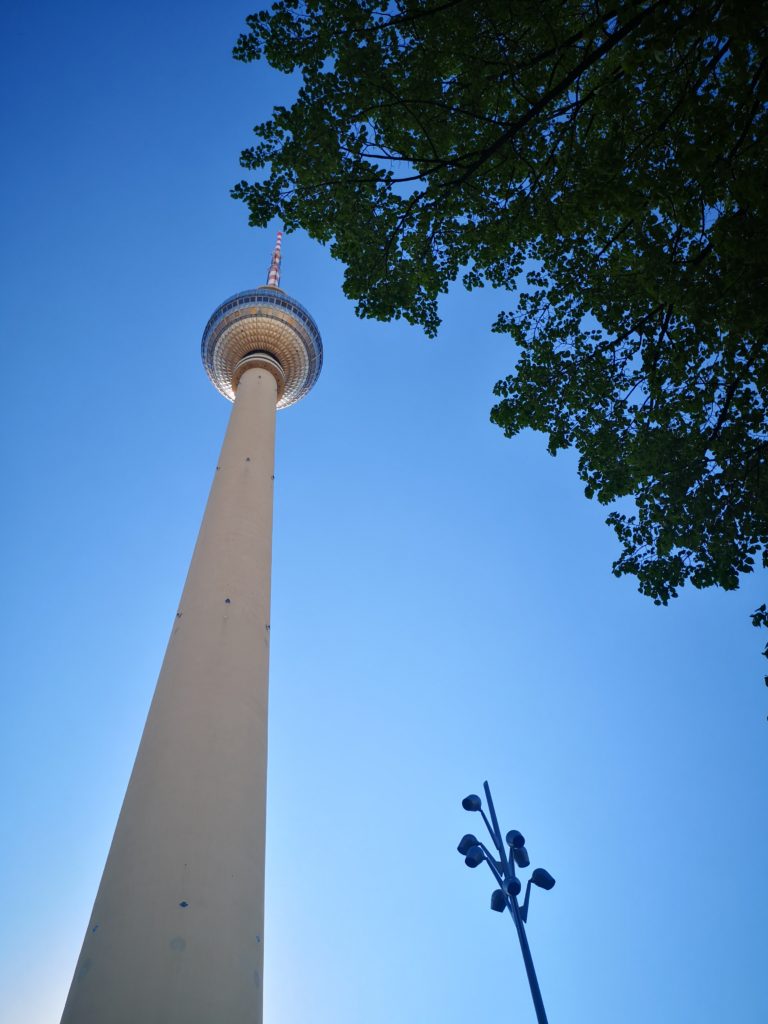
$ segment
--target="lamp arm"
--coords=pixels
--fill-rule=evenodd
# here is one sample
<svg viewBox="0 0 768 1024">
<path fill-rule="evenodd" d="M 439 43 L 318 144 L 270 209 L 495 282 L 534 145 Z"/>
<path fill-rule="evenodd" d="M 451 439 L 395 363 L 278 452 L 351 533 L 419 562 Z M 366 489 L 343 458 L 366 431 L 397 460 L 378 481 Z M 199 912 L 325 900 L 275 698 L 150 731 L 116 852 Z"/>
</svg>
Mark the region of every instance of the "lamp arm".
<svg viewBox="0 0 768 1024">
<path fill-rule="evenodd" d="M 490 836 L 494 846 L 498 849 L 499 843 L 499 839 L 494 832 L 492 825 L 482 808 L 480 808 L 480 813 L 489 835 Z"/>
<path fill-rule="evenodd" d="M 521 919 L 524 923 L 527 923 L 528 912 L 529 908 L 529 902 L 532 884 L 530 878 L 527 883 L 523 904 L 519 911 Z"/>
<path fill-rule="evenodd" d="M 482 843 L 478 843 L 484 854 L 486 861 L 501 889 L 504 890 L 504 878 L 499 871 L 495 861 L 486 846 Z"/>
<path fill-rule="evenodd" d="M 490 826 L 483 812 L 487 828 L 493 838 L 494 844 L 499 854 L 505 875 L 510 872 L 510 864 L 508 860 L 505 845 L 501 834 L 495 809 L 488 782 L 486 780 L 483 785 L 485 794 L 487 801 L 493 827 Z M 514 878 L 514 868 L 511 868 L 511 874 Z"/>
</svg>

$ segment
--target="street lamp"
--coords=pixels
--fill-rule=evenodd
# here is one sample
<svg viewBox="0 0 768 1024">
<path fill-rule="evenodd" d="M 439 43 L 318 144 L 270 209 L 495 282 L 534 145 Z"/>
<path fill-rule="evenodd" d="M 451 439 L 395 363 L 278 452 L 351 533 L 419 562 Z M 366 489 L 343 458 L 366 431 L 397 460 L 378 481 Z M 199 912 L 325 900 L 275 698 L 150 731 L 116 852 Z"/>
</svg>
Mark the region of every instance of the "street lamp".
<svg viewBox="0 0 768 1024">
<path fill-rule="evenodd" d="M 534 869 L 527 883 L 522 907 L 518 903 L 517 898 L 523 886 L 515 871 L 515 867 L 526 868 L 531 864 L 523 835 L 518 830 L 510 830 L 503 841 L 488 783 L 484 782 L 484 788 L 490 820 L 484 811 L 481 798 L 473 794 L 464 798 L 462 805 L 465 810 L 480 813 L 498 855 L 498 860 L 491 853 L 487 847 L 472 834 L 463 836 L 457 848 L 464 857 L 467 867 L 475 868 L 485 861 L 499 886 L 491 895 L 491 909 L 501 913 L 508 909 L 516 928 L 537 1018 L 538 1024 L 548 1024 L 545 1010 L 528 943 L 525 927 L 528 915 L 531 885 L 550 891 L 555 885 L 555 878 L 543 868 Z"/>
</svg>

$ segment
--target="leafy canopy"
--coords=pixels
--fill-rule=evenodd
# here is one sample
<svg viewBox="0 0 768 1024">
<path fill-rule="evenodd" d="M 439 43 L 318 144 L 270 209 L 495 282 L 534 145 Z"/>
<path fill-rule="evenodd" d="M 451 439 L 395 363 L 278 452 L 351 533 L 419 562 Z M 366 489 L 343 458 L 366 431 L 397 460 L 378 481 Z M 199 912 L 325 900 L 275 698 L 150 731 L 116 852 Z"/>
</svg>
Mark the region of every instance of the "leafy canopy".
<svg viewBox="0 0 768 1024">
<path fill-rule="evenodd" d="M 768 292 L 768 0 L 580 0 L 399 0 L 380 6 L 368 0 L 282 0 L 251 16 L 234 52 L 243 61 L 265 58 L 273 67 L 302 78 L 296 101 L 256 128 L 257 143 L 242 154 L 242 167 L 261 173 L 232 189 L 249 207 L 251 224 L 264 225 L 274 216 L 324 242 L 346 267 L 344 288 L 364 317 L 404 317 L 433 335 L 439 326 L 437 299 L 458 276 L 469 289 L 488 283 L 517 293 L 492 329 L 511 335 L 519 350 L 514 371 L 496 385 L 492 418 L 510 437 L 527 427 L 547 433 L 550 453 L 575 446 L 587 495 L 607 505 L 631 497 L 631 511 L 612 511 L 608 518 L 623 546 L 613 572 L 635 574 L 642 592 L 665 604 L 684 583 L 733 589 L 758 560 L 768 565 L 768 432 L 766 428 Z"/>
</svg>

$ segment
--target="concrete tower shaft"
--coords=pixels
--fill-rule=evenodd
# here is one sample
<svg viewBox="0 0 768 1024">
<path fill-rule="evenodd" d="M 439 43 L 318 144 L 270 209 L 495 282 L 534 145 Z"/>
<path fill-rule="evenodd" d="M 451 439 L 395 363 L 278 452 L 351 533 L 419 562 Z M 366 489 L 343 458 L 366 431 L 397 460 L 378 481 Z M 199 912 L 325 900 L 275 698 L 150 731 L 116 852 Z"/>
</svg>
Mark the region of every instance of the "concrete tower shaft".
<svg viewBox="0 0 768 1024">
<path fill-rule="evenodd" d="M 264 878 L 271 552 L 276 407 L 299 399 L 315 381 L 323 354 L 318 331 L 308 314 L 291 319 L 291 300 L 275 287 L 246 292 L 218 308 L 206 329 L 202 346 L 220 375 L 216 387 L 226 381 L 235 401 L 173 629 L 64 1012 L 61 1024 L 260 1024 L 262 1017 Z M 261 303 L 258 296 L 265 291 L 285 304 Z M 296 350 L 306 337 L 310 343 L 302 364 Z"/>
</svg>

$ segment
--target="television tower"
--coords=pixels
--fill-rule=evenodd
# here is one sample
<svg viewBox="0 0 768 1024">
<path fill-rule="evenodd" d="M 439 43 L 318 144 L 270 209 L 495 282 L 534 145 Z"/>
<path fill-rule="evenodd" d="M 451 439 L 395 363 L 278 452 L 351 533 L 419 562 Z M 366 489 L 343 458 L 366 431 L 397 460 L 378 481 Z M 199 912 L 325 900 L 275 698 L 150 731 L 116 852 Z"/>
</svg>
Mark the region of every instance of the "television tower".
<svg viewBox="0 0 768 1024">
<path fill-rule="evenodd" d="M 294 404 L 311 390 L 322 368 L 322 343 L 316 324 L 307 311 L 280 288 L 281 236 L 279 232 L 265 286 L 234 295 L 215 310 L 202 335 L 202 360 L 213 385 L 234 404 L 194 552 L 138 752 L 62 1018 L 62 1024 L 262 1024 L 262 998 L 270 583 L 276 409 Z"/>
</svg>

